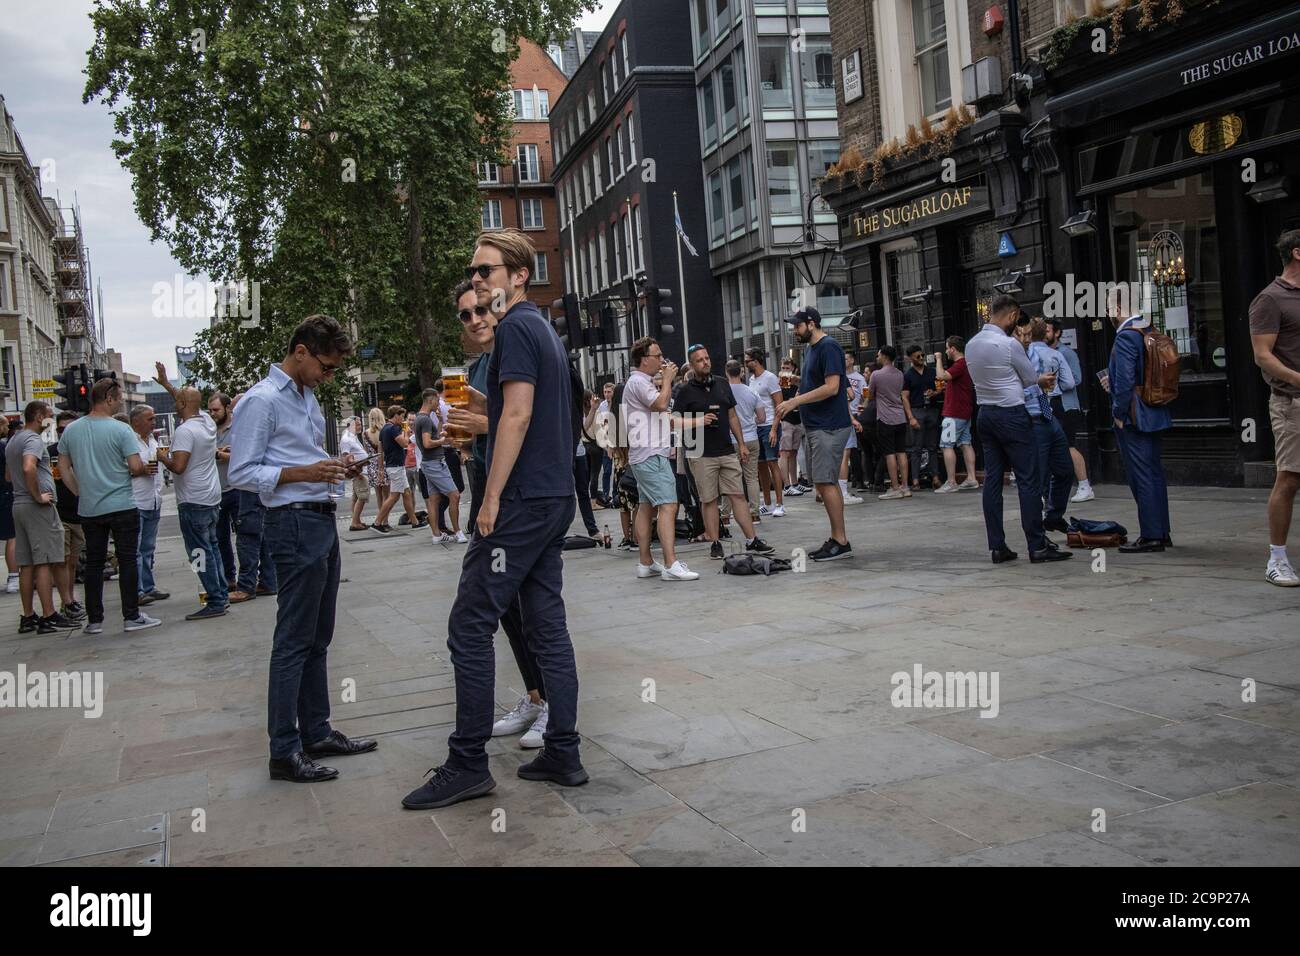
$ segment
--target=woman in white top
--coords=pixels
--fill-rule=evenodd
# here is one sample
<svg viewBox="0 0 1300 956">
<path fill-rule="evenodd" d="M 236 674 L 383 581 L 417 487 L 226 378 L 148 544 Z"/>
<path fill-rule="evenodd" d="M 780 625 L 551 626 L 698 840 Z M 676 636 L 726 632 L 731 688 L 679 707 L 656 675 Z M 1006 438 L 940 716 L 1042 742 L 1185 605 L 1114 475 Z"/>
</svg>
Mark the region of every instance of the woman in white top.
<svg viewBox="0 0 1300 956">
<path fill-rule="evenodd" d="M 360 439 L 362 424 L 360 417 L 353 417 L 348 420 L 344 428 L 339 447 L 340 453 L 350 456 L 350 460 L 360 460 L 365 458 L 368 454 Z M 349 531 L 360 531 L 366 529 L 370 526 L 361 520 L 362 513 L 370 496 L 370 484 L 364 475 L 359 475 L 352 480 L 353 498 L 352 519 Z"/>
</svg>

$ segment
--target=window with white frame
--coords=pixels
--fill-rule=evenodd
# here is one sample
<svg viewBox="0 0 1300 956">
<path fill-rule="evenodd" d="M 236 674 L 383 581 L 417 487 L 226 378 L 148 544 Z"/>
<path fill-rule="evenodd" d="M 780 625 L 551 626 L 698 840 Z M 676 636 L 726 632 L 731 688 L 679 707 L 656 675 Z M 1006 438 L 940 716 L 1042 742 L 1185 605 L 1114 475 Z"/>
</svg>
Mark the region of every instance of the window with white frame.
<svg viewBox="0 0 1300 956">
<path fill-rule="evenodd" d="M 11 299 L 10 292 L 10 263 L 7 261 L 0 261 L 0 309 L 8 310 L 12 308 L 10 303 Z"/>
<path fill-rule="evenodd" d="M 533 274 L 531 280 L 533 284 L 549 284 L 549 274 L 547 257 L 545 253 L 535 253 Z"/>
<path fill-rule="evenodd" d="M 920 83 L 921 108 L 923 115 L 930 115 L 947 109 L 952 102 L 948 63 L 947 24 L 944 0 L 912 0 L 913 27 L 915 48 L 915 61 Z"/>
<path fill-rule="evenodd" d="M 625 78 L 630 77 L 630 73 L 631 69 L 630 60 L 628 53 L 628 41 L 626 31 L 621 36 L 621 48 L 623 57 L 624 71 Z"/>
<path fill-rule="evenodd" d="M 540 182 L 541 175 L 538 146 L 531 144 L 519 144 L 516 148 L 516 159 L 519 182 Z"/>
<path fill-rule="evenodd" d="M 478 163 L 479 184 L 500 184 L 500 169 L 498 164 L 494 162 L 483 161 Z"/>
<path fill-rule="evenodd" d="M 608 251 L 605 232 L 603 228 L 598 233 L 598 262 L 600 277 L 600 281 L 599 288 L 603 290 L 610 285 L 608 273 Z"/>
<path fill-rule="evenodd" d="M 498 200 L 487 200 L 483 206 L 481 216 L 481 225 L 484 230 L 499 229 L 503 228 L 502 217 L 501 202 Z"/>
<path fill-rule="evenodd" d="M 611 243 L 614 259 L 614 277 L 616 280 L 626 274 L 624 269 L 623 258 L 623 238 L 621 229 L 615 224 L 610 226 L 611 234 Z"/>
<path fill-rule="evenodd" d="M 587 104 L 589 119 L 591 123 L 595 124 L 598 114 L 597 102 L 595 88 L 588 90 L 587 99 Z"/>
<path fill-rule="evenodd" d="M 643 270 L 645 265 L 643 241 L 641 209 L 639 205 L 633 208 L 634 229 L 636 238 L 637 270 Z"/>
<path fill-rule="evenodd" d="M 599 197 L 604 190 L 602 183 L 601 174 L 600 154 L 598 150 L 593 150 L 590 158 L 592 169 L 595 196 Z"/>
<path fill-rule="evenodd" d="M 602 78 L 602 83 L 605 100 L 608 104 L 612 95 L 610 80 L 611 67 L 610 66 L 610 61 L 606 61 L 600 65 L 600 70 Z"/>
<path fill-rule="evenodd" d="M 611 188 L 616 180 L 617 172 L 614 164 L 613 143 L 612 138 L 607 136 L 605 141 L 606 166 L 608 178 L 608 184 Z"/>
<path fill-rule="evenodd" d="M 629 144 L 629 157 L 630 165 L 635 166 L 637 162 L 636 144 L 634 128 L 633 115 L 629 113 L 626 120 Z"/>
<path fill-rule="evenodd" d="M 537 89 L 514 89 L 512 100 L 514 118 L 518 120 L 540 120 L 549 118 L 549 91 Z"/>
<path fill-rule="evenodd" d="M 540 199 L 526 198 L 521 201 L 521 225 L 524 230 L 535 230 L 544 228 L 543 215 L 543 205 Z"/>
<path fill-rule="evenodd" d="M 588 241 L 588 260 L 590 272 L 589 279 L 589 288 L 594 292 L 599 291 L 601 287 L 600 283 L 599 264 L 597 254 L 597 247 L 595 238 L 594 237 Z"/>
<path fill-rule="evenodd" d="M 627 268 L 627 276 L 631 276 L 636 272 L 635 254 L 632 231 L 631 218 L 628 212 L 623 212 L 622 219 L 624 238 L 627 250 L 627 254 L 625 259 Z"/>
<path fill-rule="evenodd" d="M 616 94 L 620 87 L 620 73 L 618 61 L 619 53 L 617 47 L 610 57 L 609 62 L 609 67 L 614 91 Z"/>
<path fill-rule="evenodd" d="M 584 207 L 590 207 L 593 201 L 591 175 L 591 165 L 584 162 L 582 168 L 583 193 Z"/>
<path fill-rule="evenodd" d="M 628 165 L 625 158 L 625 146 L 626 140 L 624 128 L 621 124 L 616 127 L 616 134 L 618 154 L 618 175 L 621 179 Z"/>
<path fill-rule="evenodd" d="M 968 13 L 968 0 L 877 0 L 871 11 L 874 29 L 882 136 L 886 140 L 905 137 L 908 126 L 918 125 L 925 116 L 934 121 L 952 105 L 960 103 L 961 88 L 957 81 L 963 68 L 971 62 L 971 25 Z"/>
</svg>

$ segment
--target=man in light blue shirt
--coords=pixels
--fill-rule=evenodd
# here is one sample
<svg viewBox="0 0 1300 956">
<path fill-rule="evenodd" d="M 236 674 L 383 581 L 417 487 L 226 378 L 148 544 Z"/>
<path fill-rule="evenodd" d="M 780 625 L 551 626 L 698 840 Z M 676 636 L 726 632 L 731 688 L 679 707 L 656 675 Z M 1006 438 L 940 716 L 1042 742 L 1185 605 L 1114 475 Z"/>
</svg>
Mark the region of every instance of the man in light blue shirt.
<svg viewBox="0 0 1300 956">
<path fill-rule="evenodd" d="M 1061 383 L 1061 412 L 1058 416 L 1067 440 L 1078 486 L 1077 492 L 1071 501 L 1077 503 L 1093 500 L 1095 496 L 1089 480 L 1085 460 L 1077 445 L 1077 436 L 1083 428 L 1084 420 L 1080 394 L 1083 383 L 1081 363 L 1075 350 L 1062 342 L 1064 326 L 1060 318 L 1049 318 L 1046 344 L 1060 354 L 1068 365 L 1075 384 L 1072 389 Z"/>
<path fill-rule="evenodd" d="M 333 635 L 340 564 L 334 501 L 329 488 L 355 476 L 361 466 L 328 457 L 324 449 L 325 423 L 313 389 L 336 372 L 353 348 L 350 338 L 334 319 L 316 314 L 304 320 L 295 330 L 282 363 L 271 366 L 266 377 L 249 390 L 240 401 L 232 429 L 229 480 L 233 486 L 258 493 L 267 510 L 264 525 L 279 582 L 277 613 L 270 664 L 268 711 L 271 779 L 310 783 L 335 779 L 338 771 L 315 763 L 312 757 L 352 755 L 376 749 L 375 740 L 350 739 L 331 728 L 326 655 Z"/>
<path fill-rule="evenodd" d="M 1025 389 L 1026 408 L 1033 422 L 1038 461 L 1038 475 L 1049 504 L 1043 528 L 1065 533 L 1069 530 L 1064 518 L 1074 475 L 1066 437 L 1052 404 L 1053 395 L 1059 398 L 1063 384 L 1074 387 L 1074 379 L 1067 363 L 1060 354 L 1046 345 L 1047 325 L 1042 318 L 1036 317 L 1017 324 L 1016 337 L 1027 349 L 1027 353 L 1039 376 L 1051 376 L 1052 386 L 1044 389 L 1036 382 Z"/>
<path fill-rule="evenodd" d="M 1059 549 L 1044 536 L 1037 450 L 1032 421 L 1026 409 L 1026 387 L 1036 383 L 1049 389 L 1055 384 L 1050 375 L 1039 375 L 1022 346 L 1010 333 L 1020 313 L 1019 302 L 1009 295 L 997 295 L 990 304 L 988 322 L 967 345 L 965 357 L 975 389 L 978 407 L 978 428 L 984 459 L 983 507 L 988 543 L 994 564 L 1012 560 L 1019 556 L 1007 547 L 1003 519 L 1003 477 L 1009 464 L 1016 477 L 1022 523 L 1032 562 L 1066 560 L 1073 554 Z"/>
</svg>

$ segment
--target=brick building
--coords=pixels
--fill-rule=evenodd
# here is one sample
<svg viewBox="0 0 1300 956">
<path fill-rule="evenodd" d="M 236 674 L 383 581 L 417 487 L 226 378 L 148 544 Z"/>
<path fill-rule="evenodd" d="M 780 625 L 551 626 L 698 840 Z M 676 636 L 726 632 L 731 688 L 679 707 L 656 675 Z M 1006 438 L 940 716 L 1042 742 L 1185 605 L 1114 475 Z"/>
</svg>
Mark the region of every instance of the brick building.
<svg viewBox="0 0 1300 956">
<path fill-rule="evenodd" d="M 514 128 L 501 162 L 480 164 L 479 187 L 483 197 L 482 222 L 483 229 L 518 228 L 527 233 L 538 250 L 529 298 L 548 315 L 552 302 L 563 294 L 556 190 L 551 178 L 554 167 L 549 120 L 551 104 L 557 101 L 567 84 L 567 77 L 550 54 L 530 41 L 520 40 L 520 53 L 511 66 Z"/>
</svg>

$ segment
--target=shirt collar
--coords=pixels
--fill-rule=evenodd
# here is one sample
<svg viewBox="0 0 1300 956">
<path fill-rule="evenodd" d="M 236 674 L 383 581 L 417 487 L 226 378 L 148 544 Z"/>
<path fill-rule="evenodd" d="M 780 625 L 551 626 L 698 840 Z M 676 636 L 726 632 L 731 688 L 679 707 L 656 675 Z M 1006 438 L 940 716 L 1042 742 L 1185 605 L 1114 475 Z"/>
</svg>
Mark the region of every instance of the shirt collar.
<svg viewBox="0 0 1300 956">
<path fill-rule="evenodd" d="M 1117 331 L 1122 331 L 1131 328 L 1145 327 L 1148 323 L 1147 319 L 1139 313 L 1139 314 L 1130 317 L 1123 322 Z"/>
</svg>

